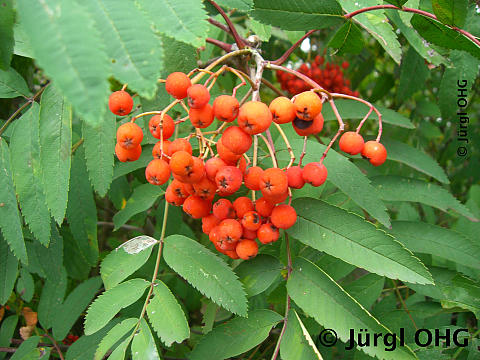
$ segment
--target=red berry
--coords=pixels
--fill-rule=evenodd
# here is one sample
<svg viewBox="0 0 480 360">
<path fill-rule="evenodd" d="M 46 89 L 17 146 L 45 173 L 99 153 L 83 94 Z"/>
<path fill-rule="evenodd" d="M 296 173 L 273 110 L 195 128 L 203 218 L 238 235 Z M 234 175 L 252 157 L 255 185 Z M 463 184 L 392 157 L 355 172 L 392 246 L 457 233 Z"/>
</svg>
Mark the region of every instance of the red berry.
<svg viewBox="0 0 480 360">
<path fill-rule="evenodd" d="M 110 95 L 108 105 L 109 103 L 109 110 L 116 115 L 121 116 L 128 115 L 131 111 L 133 107 L 133 100 L 129 93 L 125 91 L 121 90 L 115 92 Z"/>
</svg>

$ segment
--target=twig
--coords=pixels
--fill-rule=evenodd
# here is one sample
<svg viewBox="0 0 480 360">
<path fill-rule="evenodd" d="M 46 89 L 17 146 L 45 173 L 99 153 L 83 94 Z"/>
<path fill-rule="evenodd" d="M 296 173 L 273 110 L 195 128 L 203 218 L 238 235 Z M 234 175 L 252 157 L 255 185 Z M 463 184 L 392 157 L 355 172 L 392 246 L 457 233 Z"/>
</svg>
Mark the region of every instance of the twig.
<svg viewBox="0 0 480 360">
<path fill-rule="evenodd" d="M 210 38 L 206 38 L 206 42 L 210 43 L 218 47 L 227 52 L 230 52 L 232 48 L 232 45 L 216 39 Z"/>
<path fill-rule="evenodd" d="M 62 352 L 59 346 L 54 338 L 50 336 L 46 330 L 44 328 L 45 334 L 44 336 L 48 337 L 52 342 L 61 360 L 64 360 L 64 357 Z"/>
<path fill-rule="evenodd" d="M 140 232 L 144 232 L 144 229 L 140 227 L 125 224 L 119 227 L 127 230 L 131 230 Z M 99 221 L 97 223 L 98 226 L 115 227 L 115 224 L 111 222 Z"/>
<path fill-rule="evenodd" d="M 83 144 L 84 140 L 82 137 L 80 140 L 75 143 L 72 147 L 71 154 L 72 152 L 72 156 L 78 148 Z"/>
<path fill-rule="evenodd" d="M 414 326 L 417 331 L 418 329 L 418 328 L 413 318 L 410 313 L 409 309 L 408 309 L 406 304 L 403 299 L 399 290 L 396 284 L 395 280 L 391 279 L 392 282 L 396 293 L 404 309 L 408 315 Z"/>
<path fill-rule="evenodd" d="M 212 18 L 209 18 L 208 21 L 209 22 L 213 25 L 221 29 L 231 35 L 232 34 L 229 28 L 223 24 L 222 24 L 216 20 Z"/>
<path fill-rule="evenodd" d="M 316 29 L 308 31 L 305 35 L 304 35 L 295 43 L 279 58 L 278 59 L 271 62 L 272 64 L 279 65 L 283 64 L 288 58 L 293 51 L 299 46 L 300 46 L 303 41 L 313 33 L 318 30 Z"/>
<path fill-rule="evenodd" d="M 229 29 L 230 29 L 232 36 L 233 36 L 238 47 L 238 49 L 242 49 L 246 46 L 243 40 L 238 33 L 231 20 L 221 7 L 214 1 L 213 0 L 209 0 L 209 1 L 217 10 L 222 16 L 227 24 Z"/>
<path fill-rule="evenodd" d="M 319 162 L 323 162 L 324 158 L 326 157 L 328 152 L 338 137 L 344 130 L 344 123 L 333 100 L 332 98 L 329 102 L 336 117 L 339 124 L 339 128 L 337 132 L 328 145 L 323 154 Z"/>
</svg>

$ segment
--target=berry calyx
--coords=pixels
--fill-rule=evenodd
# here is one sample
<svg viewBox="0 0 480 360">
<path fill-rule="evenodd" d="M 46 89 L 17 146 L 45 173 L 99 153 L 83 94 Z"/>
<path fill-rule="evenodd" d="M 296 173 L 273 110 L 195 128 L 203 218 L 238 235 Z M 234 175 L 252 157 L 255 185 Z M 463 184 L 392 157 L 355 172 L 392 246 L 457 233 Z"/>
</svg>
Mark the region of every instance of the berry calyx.
<svg viewBox="0 0 480 360">
<path fill-rule="evenodd" d="M 312 91 L 307 91 L 297 95 L 293 101 L 296 109 L 296 116 L 302 120 L 311 121 L 319 114 L 322 109 L 322 100 L 317 94 Z"/>
<path fill-rule="evenodd" d="M 128 122 L 121 125 L 117 130 L 117 143 L 122 147 L 126 149 L 131 149 L 139 146 L 143 139 L 143 132 L 141 128 L 136 124 L 132 122 Z"/>
</svg>

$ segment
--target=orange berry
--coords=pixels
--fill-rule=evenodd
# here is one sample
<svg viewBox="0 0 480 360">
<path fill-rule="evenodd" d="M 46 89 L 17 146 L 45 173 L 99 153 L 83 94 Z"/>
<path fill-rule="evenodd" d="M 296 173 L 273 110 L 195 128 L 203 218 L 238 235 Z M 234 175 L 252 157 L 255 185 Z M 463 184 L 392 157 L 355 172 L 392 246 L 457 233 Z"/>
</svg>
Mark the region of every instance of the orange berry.
<svg viewBox="0 0 480 360">
<path fill-rule="evenodd" d="M 210 181 L 207 177 L 203 177 L 203 179 L 198 182 L 193 184 L 194 190 L 195 190 L 195 194 L 203 199 L 206 199 L 213 200 L 214 197 L 216 192 L 217 188 L 216 184 L 212 181 Z"/>
<path fill-rule="evenodd" d="M 141 154 L 142 150 L 142 149 L 141 145 L 137 145 L 136 147 L 128 149 L 123 148 L 118 142 L 115 147 L 115 152 L 119 161 L 124 162 L 130 161 L 134 161 L 138 160 Z"/>
<path fill-rule="evenodd" d="M 362 136 L 355 132 L 351 131 L 343 134 L 339 141 L 339 146 L 342 151 L 349 154 L 354 155 L 361 153 L 364 147 L 364 140 Z"/>
<path fill-rule="evenodd" d="M 277 204 L 285 201 L 288 197 L 288 191 L 285 191 L 285 192 L 278 194 L 264 194 L 265 199 L 269 202 L 273 204 Z"/>
<path fill-rule="evenodd" d="M 240 258 L 244 260 L 248 260 L 256 256 L 258 252 L 258 245 L 255 240 L 243 239 L 237 243 L 235 250 L 236 253 L 239 257 Z"/>
<path fill-rule="evenodd" d="M 193 168 L 193 159 L 192 155 L 185 151 L 181 150 L 172 154 L 170 161 L 170 167 L 173 173 L 177 175 L 183 176 L 187 176 L 189 172 L 191 172 Z"/>
<path fill-rule="evenodd" d="M 221 221 L 212 214 L 202 218 L 202 231 L 206 234 L 208 235 L 214 227 L 216 227 L 220 222 Z"/>
<path fill-rule="evenodd" d="M 243 231 L 242 238 L 247 239 L 253 240 L 257 238 L 257 231 L 253 231 L 249 230 L 244 227 L 243 226 Z"/>
<path fill-rule="evenodd" d="M 131 111 L 133 107 L 133 100 L 129 93 L 125 91 L 121 90 L 112 93 L 109 98 L 109 102 L 108 103 L 110 111 L 116 115 L 121 116 L 128 115 Z"/>
<path fill-rule="evenodd" d="M 174 72 L 169 75 L 166 80 L 165 87 L 167 92 L 175 98 L 178 99 L 184 99 L 187 95 L 187 90 L 191 85 L 191 81 L 187 75 L 181 72 Z"/>
<path fill-rule="evenodd" d="M 229 218 L 233 219 L 237 216 L 234 208 L 230 200 L 226 199 L 218 199 L 213 205 L 212 213 L 220 220 L 223 220 Z"/>
<path fill-rule="evenodd" d="M 214 115 L 218 120 L 226 122 L 233 122 L 238 115 L 239 109 L 239 102 L 235 97 L 227 95 L 220 95 L 214 100 L 213 105 L 213 109 Z"/>
<path fill-rule="evenodd" d="M 221 196 L 228 195 L 235 193 L 240 187 L 242 183 L 242 175 L 241 171 L 237 168 L 233 166 L 226 166 L 218 171 L 215 178 L 215 181 L 219 190 L 219 193 Z"/>
<path fill-rule="evenodd" d="M 283 229 L 287 229 L 293 226 L 297 219 L 297 214 L 295 210 L 292 206 L 284 204 L 280 204 L 282 205 L 278 205 L 274 208 L 270 217 L 271 222 L 275 227 Z"/>
<path fill-rule="evenodd" d="M 153 137 L 160 139 L 162 138 L 162 132 L 163 134 L 163 140 L 167 140 L 173 135 L 175 128 L 175 124 L 173 119 L 166 113 L 163 118 L 163 124 L 161 124 L 162 120 L 160 115 L 154 115 L 149 121 L 149 129 Z"/>
<path fill-rule="evenodd" d="M 242 156 L 239 160 L 237 166 L 244 176 L 248 163 L 247 165 L 247 163 L 246 158 Z"/>
<path fill-rule="evenodd" d="M 209 235 L 209 240 L 214 244 L 218 251 L 217 245 L 219 238 L 219 230 L 218 223 L 217 225 L 213 227 L 210 231 L 208 235 Z"/>
<path fill-rule="evenodd" d="M 240 127 L 236 126 L 232 126 L 227 128 L 222 135 L 222 144 L 235 154 L 239 155 L 243 154 L 249 150 L 252 144 L 252 136 L 243 131 Z"/>
<path fill-rule="evenodd" d="M 239 257 L 235 250 L 224 250 L 223 253 L 232 259 L 239 259 Z"/>
<path fill-rule="evenodd" d="M 188 104 L 191 108 L 198 109 L 202 108 L 209 102 L 210 98 L 210 94 L 208 90 L 204 85 L 200 84 L 194 84 L 188 88 L 187 92 L 188 98 Z"/>
<path fill-rule="evenodd" d="M 171 156 L 175 153 L 179 151 L 185 151 L 191 155 L 192 153 L 192 146 L 186 139 L 180 138 L 173 140 L 169 147 L 169 151 L 168 155 Z"/>
<path fill-rule="evenodd" d="M 257 101 L 249 101 L 240 107 L 238 118 L 238 125 L 248 134 L 252 135 L 261 133 L 267 130 L 271 124 L 273 118 L 272 114 L 269 109 L 264 103 Z"/>
<path fill-rule="evenodd" d="M 143 138 L 143 132 L 141 128 L 136 124 L 132 122 L 128 122 L 121 125 L 117 130 L 117 141 L 119 145 L 126 149 L 136 148 L 142 142 Z"/>
<path fill-rule="evenodd" d="M 183 182 L 191 184 L 195 184 L 201 181 L 205 176 L 205 167 L 202 160 L 200 158 L 196 157 L 192 157 L 193 161 L 193 165 L 191 170 L 185 175 L 180 175 L 181 178 Z"/>
<path fill-rule="evenodd" d="M 247 197 L 241 196 L 243 197 L 239 197 L 232 203 L 238 218 L 242 218 L 244 215 L 246 213 L 254 210 L 254 205 L 251 199 Z"/>
<path fill-rule="evenodd" d="M 303 120 L 312 121 L 320 112 L 322 108 L 322 100 L 317 94 L 312 91 L 306 91 L 299 94 L 294 98 L 293 102 L 296 108 L 296 113 L 297 117 Z"/>
<path fill-rule="evenodd" d="M 227 163 L 227 164 L 232 165 L 236 164 L 237 162 L 241 157 L 242 156 L 234 153 L 223 144 L 222 138 L 220 138 L 217 142 L 217 144 L 216 144 L 218 156 Z"/>
<path fill-rule="evenodd" d="M 262 197 L 262 198 L 257 199 L 255 203 L 255 209 L 261 216 L 265 217 L 269 217 L 271 214 L 274 207 L 274 204 L 270 203 L 266 198 Z"/>
<path fill-rule="evenodd" d="M 164 160 L 158 159 L 153 159 L 147 166 L 145 171 L 145 175 L 148 182 L 154 185 L 162 185 L 167 182 L 170 177 L 171 172 L 168 164 Z"/>
<path fill-rule="evenodd" d="M 387 156 L 387 151 L 385 147 L 380 143 L 376 141 L 370 141 L 366 142 L 362 151 L 362 157 L 369 159 L 370 163 L 374 166 L 379 166 L 383 164 L 386 160 Z"/>
<path fill-rule="evenodd" d="M 303 170 L 303 178 L 305 182 L 310 184 L 316 187 L 320 186 L 326 181 L 328 174 L 327 169 L 323 163 L 313 162 L 306 165 Z"/>
<path fill-rule="evenodd" d="M 277 241 L 279 237 L 279 230 L 274 225 L 270 223 L 266 223 L 266 224 L 261 225 L 259 229 L 257 231 L 257 236 L 259 240 L 262 244 L 266 244 Z"/>
<path fill-rule="evenodd" d="M 163 143 L 163 154 L 162 151 L 162 143 L 163 142 L 159 141 L 154 145 L 152 152 L 153 157 L 158 159 L 162 159 L 169 163 L 170 159 L 167 159 L 165 155 L 168 155 L 169 151 L 169 147 L 171 143 L 169 140 L 164 140 Z"/>
<path fill-rule="evenodd" d="M 295 119 L 296 115 L 296 108 L 294 104 L 286 97 L 282 96 L 276 98 L 270 103 L 269 108 L 271 112 L 273 117 L 273 121 L 278 124 L 283 124 L 291 122 Z"/>
<path fill-rule="evenodd" d="M 260 179 L 260 189 L 263 195 L 278 195 L 282 194 L 286 192 L 288 188 L 288 178 L 286 173 L 282 170 L 278 168 L 269 168 L 264 171 Z"/>
<path fill-rule="evenodd" d="M 208 179 L 214 181 L 215 179 L 216 174 L 219 170 L 228 165 L 221 158 L 217 157 L 213 157 L 213 158 L 208 159 L 205 164 L 206 175 Z"/>
<path fill-rule="evenodd" d="M 257 191 L 260 190 L 260 180 L 263 174 L 264 170 L 258 166 L 254 166 L 249 168 L 245 171 L 245 177 L 244 179 L 245 185 L 248 189 Z"/>
<path fill-rule="evenodd" d="M 183 210 L 193 218 L 195 219 L 199 219 L 209 215 L 212 206 L 210 200 L 206 200 L 194 195 L 192 195 L 185 199 L 183 206 Z"/>
<path fill-rule="evenodd" d="M 323 129 L 324 121 L 323 115 L 320 113 L 314 117 L 313 121 L 309 121 L 303 120 L 299 118 L 295 118 L 292 124 L 295 131 L 298 135 L 302 136 L 306 136 L 319 133 Z"/>
<path fill-rule="evenodd" d="M 219 228 L 218 232 L 219 238 L 218 242 L 220 247 L 225 250 L 232 250 L 235 248 L 235 244 L 241 237 L 243 230 L 241 224 L 237 220 L 231 219 L 223 219 L 218 226 Z"/>
<path fill-rule="evenodd" d="M 288 181 L 288 185 L 290 188 L 299 189 L 303 187 L 305 183 L 304 179 L 303 178 L 303 171 L 301 167 L 299 166 L 293 166 L 289 168 L 288 168 L 286 172 L 287 173 Z"/>
<path fill-rule="evenodd" d="M 251 231 L 255 231 L 259 229 L 262 224 L 262 220 L 259 214 L 255 211 L 247 211 L 243 216 L 241 222 L 242 226 L 246 229 Z"/>
<path fill-rule="evenodd" d="M 205 128 L 211 125 L 214 119 L 214 115 L 212 106 L 207 103 L 206 105 L 200 108 L 189 108 L 189 118 L 192 124 L 196 128 Z"/>
<path fill-rule="evenodd" d="M 165 194 L 165 200 L 169 203 L 176 206 L 180 206 L 184 203 L 185 199 L 184 197 L 180 197 L 176 195 L 173 189 L 169 186 L 166 191 Z"/>
<path fill-rule="evenodd" d="M 186 187 L 186 184 L 183 183 L 175 179 L 169 184 L 169 185 L 167 189 L 171 187 L 171 191 L 178 197 L 182 198 L 186 198 L 191 194 L 187 191 Z"/>
</svg>

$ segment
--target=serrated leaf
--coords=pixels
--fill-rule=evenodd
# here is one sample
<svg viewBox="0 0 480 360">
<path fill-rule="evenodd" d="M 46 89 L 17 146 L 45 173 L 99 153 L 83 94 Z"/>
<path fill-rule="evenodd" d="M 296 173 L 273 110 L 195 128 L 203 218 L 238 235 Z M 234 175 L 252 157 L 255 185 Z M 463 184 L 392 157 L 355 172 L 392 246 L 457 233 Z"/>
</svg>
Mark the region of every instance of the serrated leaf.
<svg viewBox="0 0 480 360">
<path fill-rule="evenodd" d="M 33 336 L 25 340 L 21 344 L 10 359 L 13 360 L 27 360 L 40 359 L 40 352 L 37 346 L 40 340 L 40 336 Z"/>
<path fill-rule="evenodd" d="M 370 180 L 361 172 L 359 168 L 345 157 L 331 149 L 325 159 L 324 163 L 328 170 L 328 176 L 327 180 L 336 186 L 357 204 L 368 212 L 373 217 L 388 228 L 390 224 L 390 219 L 385 206 L 381 200 L 374 187 L 370 184 Z M 318 161 L 320 155 L 325 151 L 326 146 L 315 141 L 308 140 L 307 143 L 307 152 L 304 158 L 305 163 Z M 289 141 L 296 154 L 300 153 L 303 146 L 303 140 L 299 138 L 295 138 Z M 286 160 L 289 159 L 287 151 L 279 151 L 282 145 L 278 142 L 277 150 L 278 158 Z"/>
<path fill-rule="evenodd" d="M 449 0 L 432 0 L 432 6 L 434 13 L 439 21 L 443 23 L 448 25 L 460 27 L 460 28 L 464 26 L 468 8 L 468 0 L 457 0 L 453 1 Z"/>
<path fill-rule="evenodd" d="M 358 332 L 363 329 L 370 333 L 380 333 L 384 335 L 391 332 L 375 318 L 324 271 L 309 261 L 298 257 L 294 264 L 294 269 L 287 283 L 288 293 L 299 307 L 308 315 L 313 317 L 318 323 L 326 328 L 334 329 L 340 340 L 347 342 L 350 337 L 350 328 Z M 380 359 L 390 359 L 394 360 L 407 359 L 416 359 L 415 353 L 407 346 L 400 346 L 393 352 L 389 352 L 382 346 L 356 347 L 372 356 L 376 356 Z"/>
<path fill-rule="evenodd" d="M 100 272 L 106 291 L 116 286 L 141 267 L 149 258 L 153 247 L 148 247 L 148 248 L 136 254 L 129 254 L 122 248 L 115 249 L 106 256 L 102 262 Z"/>
<path fill-rule="evenodd" d="M 33 102 L 31 107 L 21 118 L 17 120 L 12 134 L 10 144 L 11 164 L 14 182 L 20 205 L 25 220 L 33 234 L 43 245 L 48 246 L 50 239 L 50 214 L 46 204 L 46 199 L 43 187 L 43 183 L 42 172 L 39 155 L 39 105 Z"/>
<path fill-rule="evenodd" d="M 414 94 L 414 93 L 423 89 L 426 80 L 429 74 L 429 71 L 425 63 L 425 60 L 416 52 L 414 48 L 409 47 L 406 54 L 403 58 L 400 68 L 400 82 L 397 89 L 396 98 L 398 103 L 403 103 Z M 416 81 L 411 81 L 412 74 L 415 74 Z"/>
<path fill-rule="evenodd" d="M 0 11 L 0 69 L 7 70 L 10 64 L 13 52 L 14 42 L 14 35 L 13 28 L 15 17 L 15 13 L 13 7 L 13 0 L 5 0 L 2 4 L 2 11 Z"/>
<path fill-rule="evenodd" d="M 8 300 L 13 290 L 18 273 L 18 261 L 12 252 L 9 250 L 8 245 L 0 234 L 0 305 L 4 305 Z"/>
<path fill-rule="evenodd" d="M 480 269 L 480 245 L 473 240 L 455 231 L 438 226 L 422 222 L 408 221 L 394 221 L 390 232 L 402 243 L 411 250 L 415 252 L 434 255 L 447 260 L 478 269 Z"/>
<path fill-rule="evenodd" d="M 162 70 L 163 76 L 167 77 L 170 73 L 178 71 L 187 73 L 198 66 L 196 59 L 197 55 L 196 48 L 193 46 L 166 36 L 161 36 L 163 46 L 164 66 Z M 163 86 L 163 89 L 157 91 L 156 97 L 163 96 L 169 102 L 170 99 Z M 145 103 L 145 99 L 141 99 L 142 104 L 142 108 L 145 112 Z M 167 61 L 173 58 L 175 58 L 175 61 Z M 168 106 L 168 102 L 167 102 L 164 106 Z"/>
<path fill-rule="evenodd" d="M 83 6 L 74 1 L 48 0 L 40 2 L 32 2 L 28 0 L 18 0 L 17 5 L 17 11 L 34 52 L 36 61 L 55 82 L 58 89 L 62 92 L 82 118 L 93 124 L 97 123 L 102 117 L 108 97 L 108 84 L 109 66 L 108 59 L 104 50 L 100 32 L 95 28 L 93 20 Z"/>
<path fill-rule="evenodd" d="M 160 196 L 164 193 L 164 189 L 162 187 L 153 185 L 148 183 L 140 185 L 134 189 L 133 193 L 127 202 L 124 208 L 115 214 L 113 218 L 113 222 L 115 225 L 115 230 L 119 228 L 123 225 L 133 216 L 150 208 Z"/>
<path fill-rule="evenodd" d="M 134 303 L 142 296 L 149 284 L 148 282 L 142 279 L 131 279 L 103 293 L 92 303 L 88 309 L 85 319 L 85 334 L 88 335 L 92 334 L 104 327 L 120 310 Z"/>
<path fill-rule="evenodd" d="M 113 179 L 113 173 L 115 146 L 115 138 L 116 126 L 115 115 L 109 111 L 104 114 L 103 120 L 94 126 L 86 122 L 83 123 L 82 134 L 83 134 L 86 163 L 89 176 L 92 186 L 101 197 L 105 196 Z"/>
<path fill-rule="evenodd" d="M 142 317 L 138 331 L 135 335 L 132 342 L 131 351 L 133 360 L 142 360 L 146 359 L 153 360 L 160 359 L 153 336 L 149 327 L 146 321 Z"/>
<path fill-rule="evenodd" d="M 265 42 L 269 40 L 271 38 L 272 32 L 272 26 L 267 24 L 263 24 L 259 22 L 254 19 L 249 19 L 247 23 L 247 28 L 250 28 L 254 34 L 258 36 L 260 40 Z"/>
<path fill-rule="evenodd" d="M 388 1 L 388 0 L 386 2 L 394 5 L 400 7 L 401 7 L 409 0 L 392 0 Z"/>
<path fill-rule="evenodd" d="M 13 253 L 18 258 L 24 263 L 28 263 L 26 249 L 22 229 L 22 223 L 18 209 L 13 182 L 11 165 L 10 160 L 10 152 L 7 144 L 3 138 L 0 138 L 0 196 L 1 200 L 0 213 L 0 230 Z"/>
<path fill-rule="evenodd" d="M 298 216 L 296 224 L 287 231 L 290 235 L 307 245 L 374 273 L 394 279 L 425 284 L 432 283 L 432 278 L 423 264 L 407 249 L 391 236 L 380 230 L 359 216 L 319 200 L 304 198 L 294 200 L 293 205 L 297 211 Z"/>
<path fill-rule="evenodd" d="M 129 345 L 130 341 L 129 339 L 125 339 L 121 344 L 117 346 L 115 350 L 112 352 L 108 358 L 110 360 L 123 360 L 125 359 L 126 351 Z"/>
<path fill-rule="evenodd" d="M 443 183 L 448 184 L 449 180 L 443 169 L 439 165 L 436 160 L 433 159 L 423 151 L 412 147 L 404 143 L 391 139 L 382 138 L 382 142 L 385 146 L 387 150 L 389 160 L 400 162 L 405 164 L 416 170 L 432 177 Z"/>
<path fill-rule="evenodd" d="M 43 287 L 38 306 L 38 319 L 43 328 L 47 329 L 51 328 L 61 309 L 67 287 L 67 277 L 66 270 L 64 268 L 53 278 L 47 277 L 47 278 Z"/>
<path fill-rule="evenodd" d="M 51 83 L 42 95 L 41 99 L 39 116 L 40 156 L 40 162 L 42 169 L 43 180 L 47 204 L 53 216 L 58 224 L 62 223 L 64 219 L 68 200 L 68 194 L 70 177 L 71 159 L 72 133 L 72 109 L 65 99 Z"/>
<path fill-rule="evenodd" d="M 280 346 L 280 354 L 282 359 L 287 360 L 323 360 L 321 355 L 311 337 L 297 313 L 294 309 L 290 309 L 288 313 L 286 330 Z"/>
<path fill-rule="evenodd" d="M 225 7 L 231 9 L 236 9 L 242 11 L 246 11 L 250 10 L 253 5 L 253 0 L 220 0 L 215 2 L 223 7 Z"/>
<path fill-rule="evenodd" d="M 170 347 L 173 342 L 181 343 L 184 340 L 190 337 L 190 331 L 188 323 L 183 310 L 170 290 L 163 282 L 157 280 L 153 290 L 154 297 L 150 301 L 146 310 L 148 315 L 148 319 L 158 336 L 167 347 Z"/>
<path fill-rule="evenodd" d="M 361 304 L 364 308 L 369 309 L 381 295 L 385 282 L 385 278 L 374 274 L 368 274 L 347 284 L 343 286 L 344 290 L 348 292 L 353 298 Z"/>
<path fill-rule="evenodd" d="M 451 49 L 462 50 L 467 52 L 479 59 L 480 59 L 480 47 L 463 35 L 436 20 L 416 14 L 412 18 L 411 23 L 413 26 L 426 41 L 444 48 Z"/>
<path fill-rule="evenodd" d="M 172 235 L 165 238 L 164 245 L 163 255 L 166 262 L 174 271 L 187 280 L 190 284 L 217 304 L 234 313 L 243 316 L 247 316 L 247 301 L 246 296 L 241 284 L 236 275 L 226 263 L 198 242 L 181 235 Z"/>
<path fill-rule="evenodd" d="M 215 328 L 203 337 L 190 354 L 189 358 L 193 360 L 202 360 L 206 359 L 213 360 L 223 360 L 243 353 L 254 347 L 262 342 L 267 338 L 270 331 L 274 325 L 282 320 L 282 316 L 277 313 L 270 310 L 263 309 L 250 311 L 247 318 L 237 317 Z"/>
<path fill-rule="evenodd" d="M 21 23 L 21 18 L 20 20 L 17 15 L 16 20 L 14 27 L 14 38 L 15 42 L 14 47 L 14 54 L 30 58 L 34 58 L 33 51 L 25 31 Z"/>
<path fill-rule="evenodd" d="M 308 30 L 328 27 L 341 21 L 342 15 L 342 9 L 336 0 L 314 1 L 307 1 L 305 0 L 293 2 L 289 0 L 278 0 L 274 1 L 268 0 L 254 0 L 254 6 L 249 15 L 263 23 L 280 27 L 285 30 Z"/>
<path fill-rule="evenodd" d="M 0 334 L 0 347 L 6 347 L 10 346 L 18 321 L 18 316 L 16 315 L 11 315 L 5 318 L 4 318 L 2 322 L 1 321 Z M 0 359 L 3 360 L 6 354 L 7 353 L 0 353 Z"/>
<path fill-rule="evenodd" d="M 137 0 L 138 6 L 146 12 L 150 19 L 152 26 L 159 32 L 183 42 L 188 43 L 196 47 L 203 46 L 205 42 L 204 38 L 208 28 L 207 18 L 207 14 L 202 3 L 195 0 L 185 0 L 181 1 L 169 0 L 157 1 L 141 0 Z"/>
<path fill-rule="evenodd" d="M 362 34 L 361 30 L 350 20 L 345 23 L 335 34 L 331 39 L 327 45 L 337 50 L 333 54 L 343 55 L 344 54 L 359 54 L 363 50 L 364 46 Z"/>
<path fill-rule="evenodd" d="M 267 289 L 276 279 L 280 277 L 283 266 L 278 259 L 272 256 L 264 254 L 259 254 L 253 259 L 247 262 L 243 262 L 235 268 L 235 271 L 243 285 L 248 296 L 250 297 L 261 293 Z"/>
<path fill-rule="evenodd" d="M 113 327 L 108 331 L 99 344 L 97 349 L 95 353 L 94 360 L 99 360 L 103 359 L 105 355 L 109 350 L 113 346 L 119 341 L 127 335 L 135 326 L 139 319 L 134 318 L 130 318 L 124 320 Z"/>
<path fill-rule="evenodd" d="M 396 63 L 400 63 L 402 52 L 401 47 L 393 28 L 390 24 L 385 14 L 384 10 L 379 10 L 377 11 L 358 14 L 353 19 L 369 32 L 380 44 Z M 346 0 L 339 0 L 339 2 L 345 11 L 352 12 L 364 8 L 377 5 L 382 2 L 375 0 L 358 0 L 354 1 Z"/>
<path fill-rule="evenodd" d="M 29 302 L 31 301 L 35 290 L 35 286 L 33 278 L 26 268 L 22 267 L 20 271 L 20 276 L 17 281 L 16 287 L 16 291 L 18 294 L 24 301 Z"/>
<path fill-rule="evenodd" d="M 64 339 L 68 334 L 70 330 L 78 319 L 82 314 L 94 297 L 101 285 L 101 278 L 97 276 L 89 279 L 78 285 L 66 298 L 53 320 L 53 334 L 55 339 L 60 340 Z"/>
<path fill-rule="evenodd" d="M 27 97 L 31 94 L 25 81 L 20 74 L 12 68 L 8 68 L 8 70 L 0 70 L 0 98 L 14 98 L 20 96 Z"/>
<path fill-rule="evenodd" d="M 377 189 L 382 199 L 386 201 L 400 201 L 417 202 L 437 208 L 445 212 L 450 209 L 472 220 L 476 220 L 471 212 L 445 189 L 435 184 L 425 182 L 420 180 L 391 175 L 387 176 L 379 176 L 372 178 L 372 183 Z"/>
<path fill-rule="evenodd" d="M 94 198 L 85 163 L 83 147 L 79 147 L 76 151 L 72 161 L 70 188 L 66 215 L 72 233 L 80 250 L 80 255 L 84 258 L 86 262 L 93 266 L 97 264 L 98 254 L 97 231 L 97 212 Z"/>
</svg>

